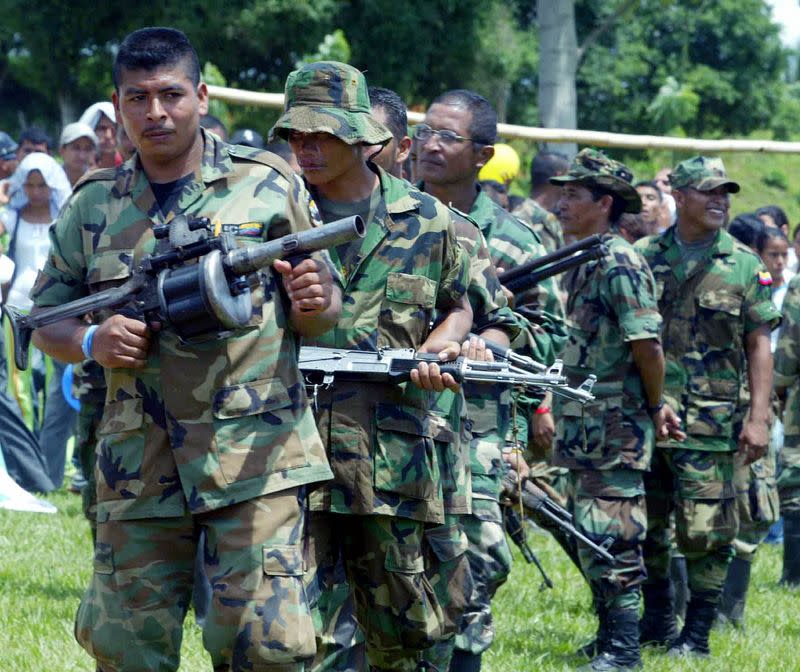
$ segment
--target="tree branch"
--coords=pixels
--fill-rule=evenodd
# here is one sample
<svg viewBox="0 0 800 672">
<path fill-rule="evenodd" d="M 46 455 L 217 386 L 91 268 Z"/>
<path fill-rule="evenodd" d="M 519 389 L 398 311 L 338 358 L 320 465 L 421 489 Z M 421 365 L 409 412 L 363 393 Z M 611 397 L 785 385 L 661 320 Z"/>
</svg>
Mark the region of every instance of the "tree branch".
<svg viewBox="0 0 800 672">
<path fill-rule="evenodd" d="M 584 57 L 589 48 L 606 32 L 628 11 L 635 5 L 638 4 L 639 0 L 623 0 L 621 6 L 614 12 L 607 17 L 605 21 L 596 27 L 586 38 L 583 43 L 579 46 L 578 51 L 576 65 L 576 70 L 579 68 Z"/>
</svg>

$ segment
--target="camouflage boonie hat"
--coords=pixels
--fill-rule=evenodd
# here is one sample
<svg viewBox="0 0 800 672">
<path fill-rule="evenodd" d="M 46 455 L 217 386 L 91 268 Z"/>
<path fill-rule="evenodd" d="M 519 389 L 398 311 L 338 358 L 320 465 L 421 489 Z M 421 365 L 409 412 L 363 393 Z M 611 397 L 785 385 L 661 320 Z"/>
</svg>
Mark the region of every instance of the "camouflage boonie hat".
<svg viewBox="0 0 800 672">
<path fill-rule="evenodd" d="M 588 187 L 601 187 L 620 197 L 625 204 L 624 212 L 637 213 L 641 212 L 641 198 L 631 183 L 633 178 L 631 171 L 624 164 L 608 157 L 599 150 L 586 148 L 576 155 L 566 174 L 549 178 L 549 183 L 561 186 L 570 182 L 576 182 Z"/>
<path fill-rule="evenodd" d="M 284 112 L 270 132 L 270 142 L 277 136 L 287 139 L 290 130 L 306 133 L 328 133 L 351 145 L 362 143 L 370 145 L 383 145 L 392 138 L 390 131 L 371 117 L 371 108 L 366 81 L 362 73 L 350 65 L 332 61 L 322 61 L 306 65 L 288 75 L 285 90 L 285 103 Z"/>
<path fill-rule="evenodd" d="M 672 171 L 669 176 L 669 182 L 673 189 L 678 189 L 686 187 L 691 187 L 700 191 L 709 191 L 721 186 L 726 186 L 729 193 L 739 193 L 740 185 L 736 182 L 728 179 L 723 162 L 719 157 L 712 157 L 696 156 L 679 163 Z"/>
</svg>

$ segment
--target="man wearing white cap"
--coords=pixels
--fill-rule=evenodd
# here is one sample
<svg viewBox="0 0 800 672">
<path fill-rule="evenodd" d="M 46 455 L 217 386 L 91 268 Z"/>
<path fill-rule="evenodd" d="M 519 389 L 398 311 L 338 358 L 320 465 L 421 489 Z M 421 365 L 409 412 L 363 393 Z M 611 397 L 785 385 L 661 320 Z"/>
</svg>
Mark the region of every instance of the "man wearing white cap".
<svg viewBox="0 0 800 672">
<path fill-rule="evenodd" d="M 63 166 L 72 187 L 81 177 L 96 166 L 99 146 L 98 140 L 91 126 L 81 122 L 73 122 L 64 127 L 59 141 L 60 153 L 63 160 Z"/>
<path fill-rule="evenodd" d="M 92 105 L 84 111 L 79 121 L 89 126 L 94 132 L 97 137 L 99 148 L 99 154 L 97 164 L 97 168 L 106 168 L 115 167 L 121 164 L 122 160 L 116 149 L 116 117 L 113 105 L 108 101 L 101 101 Z"/>
</svg>

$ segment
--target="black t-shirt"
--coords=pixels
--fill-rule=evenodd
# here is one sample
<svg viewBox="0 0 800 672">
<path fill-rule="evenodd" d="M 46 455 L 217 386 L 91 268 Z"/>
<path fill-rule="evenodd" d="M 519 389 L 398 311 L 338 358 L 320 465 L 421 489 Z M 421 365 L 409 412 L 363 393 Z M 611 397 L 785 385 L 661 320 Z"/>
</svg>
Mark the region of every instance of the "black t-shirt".
<svg viewBox="0 0 800 672">
<path fill-rule="evenodd" d="M 190 173 L 174 181 L 166 183 L 150 183 L 151 188 L 161 211 L 165 215 L 170 212 L 178 199 L 185 185 L 193 180 L 194 174 Z"/>
</svg>

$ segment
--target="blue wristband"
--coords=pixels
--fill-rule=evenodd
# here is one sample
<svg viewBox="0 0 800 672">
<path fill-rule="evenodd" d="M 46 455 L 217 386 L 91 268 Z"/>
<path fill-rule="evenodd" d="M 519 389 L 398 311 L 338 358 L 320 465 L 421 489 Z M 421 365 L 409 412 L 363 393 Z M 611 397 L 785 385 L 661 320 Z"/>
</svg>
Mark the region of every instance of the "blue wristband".
<svg viewBox="0 0 800 672">
<path fill-rule="evenodd" d="M 90 325 L 85 332 L 82 339 L 81 348 L 84 355 L 87 359 L 93 359 L 92 354 L 93 341 L 94 335 L 99 325 Z"/>
</svg>

